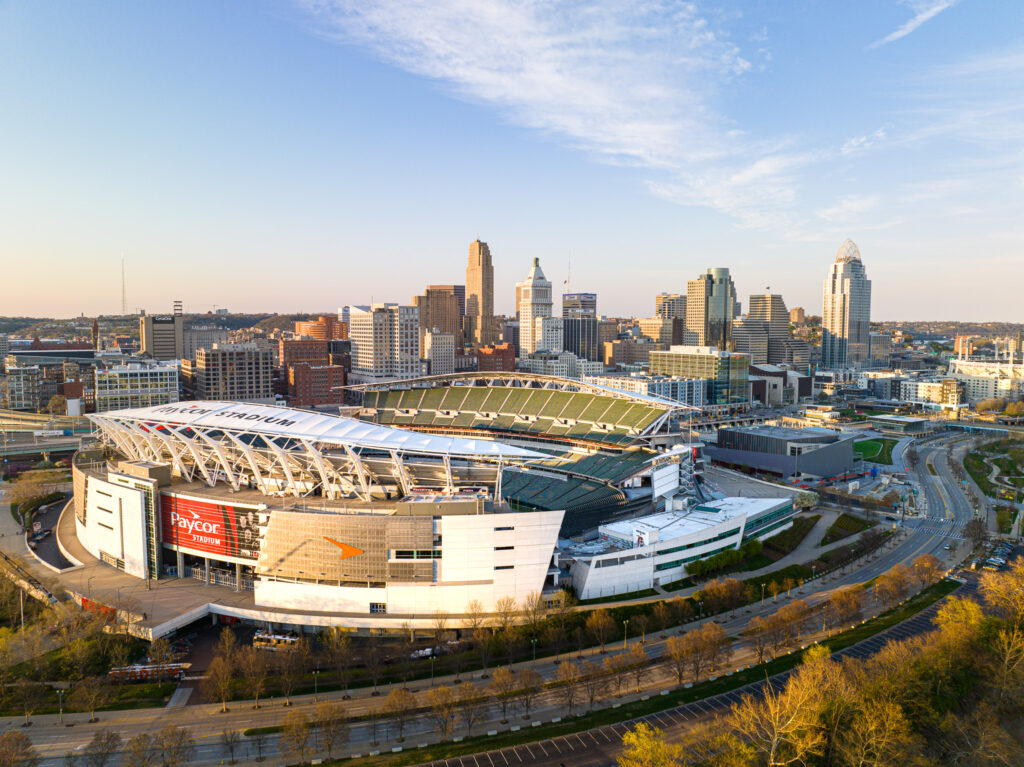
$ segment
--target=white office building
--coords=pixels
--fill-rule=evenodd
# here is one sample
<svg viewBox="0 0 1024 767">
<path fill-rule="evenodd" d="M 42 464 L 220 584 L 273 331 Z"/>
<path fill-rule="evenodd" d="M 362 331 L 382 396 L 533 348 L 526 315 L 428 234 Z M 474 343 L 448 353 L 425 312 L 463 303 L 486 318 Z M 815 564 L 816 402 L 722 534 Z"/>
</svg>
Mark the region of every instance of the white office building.
<svg viewBox="0 0 1024 767">
<path fill-rule="evenodd" d="M 416 377 L 421 371 L 419 312 L 417 307 L 384 303 L 373 305 L 367 309 L 355 306 L 349 306 L 350 337 L 352 352 L 352 370 L 349 380 L 353 383 L 370 383 L 385 380 Z"/>
<path fill-rule="evenodd" d="M 543 339 L 539 336 L 543 328 L 536 323 L 537 318 L 552 317 L 553 312 L 552 284 L 545 276 L 539 264 L 539 259 L 535 258 L 527 279 L 517 284 L 516 290 L 519 301 L 518 307 L 520 327 L 519 350 L 523 356 L 542 350 Z"/>
<path fill-rule="evenodd" d="M 94 375 L 96 413 L 100 413 L 115 410 L 162 405 L 179 402 L 179 369 L 177 363 L 150 363 L 135 362 L 95 369 Z"/>
</svg>

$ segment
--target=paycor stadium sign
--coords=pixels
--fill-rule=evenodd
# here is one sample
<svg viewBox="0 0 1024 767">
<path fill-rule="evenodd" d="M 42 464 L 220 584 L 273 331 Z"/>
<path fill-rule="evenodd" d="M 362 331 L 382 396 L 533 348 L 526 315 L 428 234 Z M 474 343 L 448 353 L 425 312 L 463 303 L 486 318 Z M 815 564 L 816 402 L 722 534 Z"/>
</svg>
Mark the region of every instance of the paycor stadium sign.
<svg viewBox="0 0 1024 767">
<path fill-rule="evenodd" d="M 160 497 L 160 503 L 163 543 L 191 553 L 241 559 L 256 560 L 259 552 L 259 543 L 257 523 L 257 506 L 241 506 L 162 493 Z"/>
</svg>

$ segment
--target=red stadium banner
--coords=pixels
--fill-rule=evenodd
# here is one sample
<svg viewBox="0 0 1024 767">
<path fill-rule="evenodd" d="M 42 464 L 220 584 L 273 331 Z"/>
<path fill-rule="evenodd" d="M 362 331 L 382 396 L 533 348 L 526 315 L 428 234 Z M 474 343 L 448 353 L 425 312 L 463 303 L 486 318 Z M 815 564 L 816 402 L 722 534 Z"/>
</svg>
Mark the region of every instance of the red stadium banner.
<svg viewBox="0 0 1024 767">
<path fill-rule="evenodd" d="M 161 493 L 160 498 L 163 543 L 173 545 L 187 551 L 217 556 L 256 560 L 258 556 L 258 536 L 256 508 L 217 503 L 212 501 Z"/>
</svg>

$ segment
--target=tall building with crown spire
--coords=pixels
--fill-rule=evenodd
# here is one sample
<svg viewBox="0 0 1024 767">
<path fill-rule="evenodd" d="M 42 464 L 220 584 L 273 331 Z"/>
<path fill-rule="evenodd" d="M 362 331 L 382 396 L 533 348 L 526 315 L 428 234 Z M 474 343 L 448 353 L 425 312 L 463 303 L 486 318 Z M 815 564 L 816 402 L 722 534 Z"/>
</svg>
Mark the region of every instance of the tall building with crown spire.
<svg viewBox="0 0 1024 767">
<path fill-rule="evenodd" d="M 517 284 L 517 295 L 519 296 L 520 352 L 522 356 L 538 351 L 542 345 L 540 337 L 541 333 L 536 318 L 552 317 L 553 304 L 552 293 L 552 284 L 545 276 L 539 264 L 539 258 L 534 258 L 532 267 L 526 280 Z"/>
<path fill-rule="evenodd" d="M 464 334 L 466 342 L 478 346 L 494 343 L 495 338 L 495 327 L 493 307 L 493 267 L 488 244 L 476 239 L 469 247 L 469 255 L 466 273 L 465 298 L 465 321 Z"/>
<path fill-rule="evenodd" d="M 851 240 L 847 239 L 839 248 L 836 258 L 824 283 L 822 321 L 822 366 L 827 369 L 837 369 L 857 367 L 870 361 L 870 325 L 871 281 L 867 279 L 859 250 Z"/>
</svg>

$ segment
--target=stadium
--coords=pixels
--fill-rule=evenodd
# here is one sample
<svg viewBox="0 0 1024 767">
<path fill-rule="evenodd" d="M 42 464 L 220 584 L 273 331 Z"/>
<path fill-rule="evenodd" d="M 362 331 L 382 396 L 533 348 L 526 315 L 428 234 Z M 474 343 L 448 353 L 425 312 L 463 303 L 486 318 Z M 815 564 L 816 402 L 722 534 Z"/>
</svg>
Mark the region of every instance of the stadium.
<svg viewBox="0 0 1024 767">
<path fill-rule="evenodd" d="M 504 468 L 501 493 L 514 508 L 565 511 L 562 535 L 575 535 L 617 516 L 633 513 L 651 505 L 650 462 L 658 454 L 654 448 L 688 439 L 691 410 L 680 403 L 569 379 L 523 373 L 468 373 L 352 386 L 362 407 L 360 419 L 418 433 L 496 440 L 542 453 L 545 459 Z"/>
<path fill-rule="evenodd" d="M 501 500 L 504 469 L 547 458 L 543 453 L 494 441 L 416 433 L 342 417 L 278 407 L 226 402 L 191 402 L 91 415 L 103 443 L 100 449 L 80 452 L 73 463 L 75 540 L 90 556 L 138 579 L 194 578 L 253 594 L 248 604 L 202 606 L 209 612 L 276 625 L 347 625 L 358 628 L 401 623 L 427 626 L 436 610 L 458 616 L 472 600 L 491 611 L 499 599 L 554 592 L 558 585 L 555 552 L 563 511 L 515 509 Z M 161 625 L 158 634 L 174 628 Z"/>
</svg>

